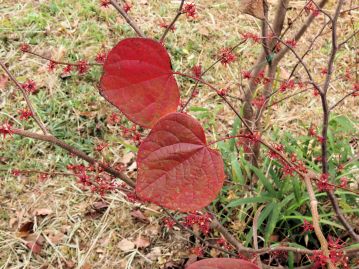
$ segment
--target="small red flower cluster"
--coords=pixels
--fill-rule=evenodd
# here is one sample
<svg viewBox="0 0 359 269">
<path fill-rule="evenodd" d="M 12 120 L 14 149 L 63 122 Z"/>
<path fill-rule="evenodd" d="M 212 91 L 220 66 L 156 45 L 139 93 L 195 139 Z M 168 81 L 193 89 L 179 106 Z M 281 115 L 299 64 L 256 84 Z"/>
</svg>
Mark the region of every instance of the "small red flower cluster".
<svg viewBox="0 0 359 269">
<path fill-rule="evenodd" d="M 163 21 L 159 23 L 159 26 L 162 28 L 166 28 L 164 29 L 170 28 L 168 29 L 173 32 L 177 29 L 176 28 L 174 24 L 172 25 L 169 24 Z"/>
<path fill-rule="evenodd" d="M 233 246 L 226 241 L 226 239 L 224 239 L 223 237 L 217 240 L 217 244 L 227 250 L 233 250 Z"/>
<path fill-rule="evenodd" d="M 187 18 L 188 17 L 196 18 L 197 16 L 197 12 L 195 3 L 188 3 L 186 4 L 185 4 L 182 10 L 182 12 L 186 14 Z"/>
<path fill-rule="evenodd" d="M 48 66 L 48 70 L 49 72 L 53 72 L 56 68 L 56 64 L 57 65 L 54 61 L 49 61 Z"/>
<path fill-rule="evenodd" d="M 261 96 L 260 96 L 252 100 L 252 105 L 258 108 L 259 109 L 260 109 L 264 106 L 266 99 L 263 95 Z"/>
<path fill-rule="evenodd" d="M 100 0 L 100 6 L 106 8 L 110 5 L 110 0 Z"/>
<path fill-rule="evenodd" d="M 242 36 L 242 38 L 246 40 L 246 41 L 251 40 L 255 43 L 259 43 L 261 42 L 261 38 L 257 35 L 252 33 L 243 33 Z"/>
<path fill-rule="evenodd" d="M 96 151 L 100 152 L 104 149 L 110 145 L 104 142 L 100 142 L 102 143 L 97 144 L 95 148 Z"/>
<path fill-rule="evenodd" d="M 34 115 L 32 114 L 34 113 L 30 112 L 32 111 L 26 108 L 25 108 L 21 110 L 19 110 L 18 114 L 19 112 L 19 116 L 20 120 L 27 120 Z"/>
<path fill-rule="evenodd" d="M 143 141 L 142 140 L 141 133 L 137 131 L 137 129 L 136 125 L 134 125 L 130 128 L 124 127 L 125 126 L 120 126 L 120 128 L 122 132 L 122 137 L 126 138 L 130 138 L 134 143 L 139 144 Z"/>
<path fill-rule="evenodd" d="M 202 66 L 200 65 L 196 65 L 192 67 L 192 72 L 196 78 L 201 78 L 202 72 Z"/>
<path fill-rule="evenodd" d="M 305 232 L 309 232 L 314 230 L 314 228 L 312 224 L 313 223 L 311 223 L 305 219 L 303 221 L 303 231 Z"/>
<path fill-rule="evenodd" d="M 359 83 L 355 83 L 353 86 L 353 90 L 356 91 L 351 95 L 355 97 L 358 96 L 359 96 Z"/>
<path fill-rule="evenodd" d="M 184 220 L 183 224 L 187 227 L 191 227 L 191 228 L 195 225 L 197 225 L 201 232 L 205 235 L 207 235 L 209 232 L 210 228 L 210 224 L 212 220 L 212 216 L 209 213 L 201 214 L 197 212 L 196 213 L 187 215 Z"/>
<path fill-rule="evenodd" d="M 175 225 L 176 224 L 175 221 L 170 218 L 163 218 L 162 221 L 166 227 L 170 230 L 173 229 L 173 228 Z"/>
<path fill-rule="evenodd" d="M 279 86 L 279 91 L 281 92 L 285 92 L 287 89 L 292 90 L 295 88 L 295 82 L 292 78 L 292 80 L 286 81 L 281 83 L 280 88 Z"/>
<path fill-rule="evenodd" d="M 123 10 L 127 13 L 131 10 L 132 6 L 132 5 L 126 2 L 123 4 Z"/>
<path fill-rule="evenodd" d="M 115 125 L 121 122 L 121 118 L 117 113 L 113 112 L 107 117 L 106 122 L 110 125 Z"/>
<path fill-rule="evenodd" d="M 313 126 L 309 128 L 309 135 L 316 138 L 318 142 L 322 143 L 324 140 L 324 138 L 322 136 L 318 135 L 316 131 Z"/>
<path fill-rule="evenodd" d="M 89 66 L 87 61 L 85 60 L 80 60 L 79 62 L 78 60 L 76 67 L 79 74 L 82 75 L 86 73 L 87 73 L 88 69 L 89 71 Z"/>
<path fill-rule="evenodd" d="M 29 78 L 26 82 L 21 85 L 24 90 L 29 93 L 33 93 L 36 92 L 37 88 L 35 81 L 34 81 L 30 79 Z"/>
<path fill-rule="evenodd" d="M 324 255 L 324 254 L 322 250 L 318 250 L 314 251 L 312 256 L 310 256 L 310 259 L 313 263 L 313 267 L 311 268 L 325 268 L 327 263 L 328 257 Z"/>
<path fill-rule="evenodd" d="M 249 153 L 250 154 L 252 153 L 252 149 L 255 144 L 259 143 L 258 141 L 260 140 L 261 136 L 260 132 L 254 132 L 253 134 L 249 133 L 240 134 L 242 138 L 238 140 L 238 145 L 243 147 L 245 153 Z"/>
<path fill-rule="evenodd" d="M 334 189 L 334 187 L 333 186 L 329 184 L 329 174 L 322 174 L 319 180 L 316 182 L 318 190 L 321 192 L 324 191 L 328 191 Z"/>
<path fill-rule="evenodd" d="M 219 53 L 220 62 L 224 65 L 226 66 L 226 65 L 231 63 L 235 61 L 236 59 L 236 57 L 234 53 L 233 53 L 231 48 L 222 48 Z"/>
<path fill-rule="evenodd" d="M 320 10 L 317 7 L 313 2 L 312 0 L 309 0 L 305 6 L 304 9 L 307 14 L 311 14 L 315 17 L 319 15 L 320 14 Z"/>
<path fill-rule="evenodd" d="M 344 269 L 348 269 L 350 268 L 349 263 L 349 259 L 344 253 L 342 250 L 346 243 L 339 238 L 335 239 L 331 236 L 328 236 L 328 245 L 330 250 L 329 257 L 330 261 L 339 268 L 340 264 Z"/>
<path fill-rule="evenodd" d="M 96 56 L 95 61 L 100 64 L 104 64 L 105 61 L 107 57 L 107 52 L 99 52 Z"/>
<path fill-rule="evenodd" d="M 23 42 L 20 46 L 20 50 L 23 52 L 29 52 L 30 50 L 30 46 L 28 44 L 24 43 Z"/>
<path fill-rule="evenodd" d="M 278 145 L 278 144 L 273 146 L 273 148 L 278 152 L 275 152 L 271 150 L 268 152 L 268 156 L 272 159 L 277 159 L 282 166 L 282 168 L 284 176 L 288 175 L 293 176 L 295 171 L 299 171 L 303 173 L 307 173 L 308 171 L 303 161 L 297 159 L 297 157 L 293 152 L 290 157 L 291 165 L 290 165 L 280 157 L 279 153 L 283 154 L 284 156 L 284 146 L 282 145 Z"/>
<path fill-rule="evenodd" d="M 197 247 L 193 247 L 191 250 L 191 253 L 198 257 L 202 257 L 203 255 L 203 248 L 200 246 L 195 246 Z"/>
<path fill-rule="evenodd" d="M 67 165 L 67 169 L 72 171 L 78 179 L 78 183 L 82 185 L 84 188 L 89 187 L 92 192 L 96 192 L 102 196 L 109 192 L 113 191 L 113 190 L 118 188 L 118 185 L 114 181 L 114 177 L 104 172 L 103 168 L 99 166 L 97 167 L 90 165 L 87 166 L 83 165 Z"/>
<path fill-rule="evenodd" d="M 220 96 L 222 96 L 222 97 L 227 95 L 229 90 L 228 88 L 223 88 L 219 90 L 217 90 L 217 94 Z"/>
<path fill-rule="evenodd" d="M 294 39 L 288 39 L 290 40 L 286 40 L 285 43 L 286 45 L 292 48 L 295 48 L 297 44 L 297 41 Z"/>
<path fill-rule="evenodd" d="M 12 125 L 11 125 L 7 122 L 6 122 L 1 125 L 0 126 L 0 134 L 2 134 L 4 139 L 6 138 L 6 135 L 10 135 L 10 137 L 13 133 L 12 129 Z"/>
</svg>

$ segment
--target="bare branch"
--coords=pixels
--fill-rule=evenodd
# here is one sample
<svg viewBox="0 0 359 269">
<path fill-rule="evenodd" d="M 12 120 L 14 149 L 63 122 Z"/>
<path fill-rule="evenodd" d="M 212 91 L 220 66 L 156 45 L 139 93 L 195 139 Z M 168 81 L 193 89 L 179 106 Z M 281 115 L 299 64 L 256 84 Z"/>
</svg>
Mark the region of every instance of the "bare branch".
<svg viewBox="0 0 359 269">
<path fill-rule="evenodd" d="M 44 135 L 31 132 L 24 130 L 14 128 L 12 131 L 13 133 L 21 136 L 30 138 L 47 142 L 58 146 L 73 154 L 82 159 L 92 164 L 97 164 L 102 167 L 105 171 L 127 183 L 130 187 L 135 187 L 135 183 L 125 174 L 106 165 L 89 156 L 82 151 L 75 148 L 61 140 L 56 138 L 52 135 Z"/>
<path fill-rule="evenodd" d="M 144 34 L 139 28 L 136 24 L 128 15 L 118 3 L 114 0 L 110 0 L 111 5 L 117 10 L 126 21 L 133 29 L 138 35 L 139 36 L 144 38 L 145 36 Z"/>
<path fill-rule="evenodd" d="M 46 127 L 36 112 L 32 105 L 28 95 L 27 93 L 16 79 L 11 73 L 4 63 L 0 61 L 0 65 L 5 72 L 6 72 L 9 77 L 15 84 L 20 91 L 21 91 L 26 103 L 32 114 L 32 117 L 37 124 L 43 132 L 44 134 L 48 134 L 49 133 Z"/>
<path fill-rule="evenodd" d="M 160 41 L 162 44 L 166 36 L 171 29 L 174 25 L 178 19 L 183 13 L 182 10 L 185 0 L 181 0 L 181 2 L 177 13 L 170 25 L 167 27 L 160 40 Z"/>
</svg>

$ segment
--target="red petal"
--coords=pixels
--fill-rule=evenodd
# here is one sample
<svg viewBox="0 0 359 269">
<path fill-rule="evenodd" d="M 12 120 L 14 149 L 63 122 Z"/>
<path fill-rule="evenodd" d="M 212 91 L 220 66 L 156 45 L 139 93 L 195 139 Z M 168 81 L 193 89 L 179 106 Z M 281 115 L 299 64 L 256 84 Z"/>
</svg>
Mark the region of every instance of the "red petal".
<svg viewBox="0 0 359 269">
<path fill-rule="evenodd" d="M 166 50 L 161 43 L 151 39 L 141 38 L 129 38 L 121 41 L 110 51 L 103 67 L 104 72 L 100 82 L 101 94 L 107 100 L 118 108 L 132 121 L 144 127 L 150 128 L 157 122 L 159 118 L 171 112 L 175 112 L 179 104 L 180 99 L 178 86 L 172 72 L 170 58 Z"/>
<path fill-rule="evenodd" d="M 194 263 L 190 265 L 187 269 L 259 269 L 256 265 L 248 261 L 240 259 L 220 258 L 212 258 L 208 259 L 205 259 Z"/>
<path fill-rule="evenodd" d="M 141 198 L 170 209 L 179 210 L 183 212 L 188 212 L 198 210 L 206 206 L 213 201 L 221 190 L 225 176 L 222 158 L 218 152 L 207 147 L 204 131 L 198 121 L 188 115 L 180 113 L 172 113 L 161 118 L 153 128 L 149 135 L 142 143 L 139 149 L 137 158 L 138 172 L 138 177 L 136 185 L 136 193 Z"/>
</svg>

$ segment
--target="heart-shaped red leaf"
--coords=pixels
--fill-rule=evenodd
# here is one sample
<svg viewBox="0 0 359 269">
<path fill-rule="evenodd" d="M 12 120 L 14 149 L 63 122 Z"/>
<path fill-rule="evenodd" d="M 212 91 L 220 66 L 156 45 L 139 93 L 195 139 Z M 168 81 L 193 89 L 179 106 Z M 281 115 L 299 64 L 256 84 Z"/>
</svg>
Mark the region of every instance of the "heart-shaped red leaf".
<svg viewBox="0 0 359 269">
<path fill-rule="evenodd" d="M 145 38 L 128 38 L 119 42 L 109 53 L 103 67 L 104 72 L 100 84 L 100 92 L 103 97 L 118 108 L 132 121 L 144 127 L 150 128 L 157 122 L 159 118 L 169 113 L 176 111 L 179 103 L 179 90 L 175 79 L 172 73 L 170 58 L 166 50 L 162 44 L 154 40 Z"/>
<path fill-rule="evenodd" d="M 219 152 L 211 149 L 207 146 L 204 131 L 199 122 L 190 116 L 182 113 L 170 113 L 160 119 L 151 131 L 147 138 L 142 142 L 138 152 L 137 160 L 138 170 L 138 176 L 136 184 L 136 192 L 139 197 L 167 208 L 187 212 L 198 210 L 206 206 L 215 199 L 222 187 L 225 176 L 223 162 Z"/>
<path fill-rule="evenodd" d="M 240 259 L 222 258 L 212 258 L 208 259 L 205 259 L 194 263 L 190 265 L 187 269 L 259 269 L 256 265 L 248 261 Z"/>
</svg>

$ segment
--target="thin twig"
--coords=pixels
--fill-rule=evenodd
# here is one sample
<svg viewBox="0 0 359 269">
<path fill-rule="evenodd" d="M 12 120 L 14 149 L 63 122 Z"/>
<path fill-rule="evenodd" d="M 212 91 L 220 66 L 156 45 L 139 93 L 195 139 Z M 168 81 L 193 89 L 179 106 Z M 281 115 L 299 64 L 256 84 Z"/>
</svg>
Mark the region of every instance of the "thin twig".
<svg viewBox="0 0 359 269">
<path fill-rule="evenodd" d="M 165 38 L 168 33 L 172 28 L 178 19 L 183 13 L 182 9 L 184 4 L 185 0 L 181 0 L 181 2 L 177 13 L 170 25 L 167 27 L 160 40 L 161 43 L 163 43 Z"/>
<path fill-rule="evenodd" d="M 11 73 L 4 63 L 0 61 L 0 65 L 5 72 L 6 72 L 9 77 L 15 84 L 20 91 L 21 91 L 24 98 L 28 107 L 30 110 L 32 115 L 31 116 L 43 132 L 45 135 L 49 133 L 44 123 L 43 123 L 33 107 L 30 100 L 28 95 L 25 89 L 23 89 L 23 88 L 17 80 Z"/>
<path fill-rule="evenodd" d="M 73 154 L 82 159 L 92 164 L 97 164 L 110 174 L 120 179 L 126 183 L 130 186 L 134 188 L 136 184 L 128 176 L 123 173 L 108 166 L 87 155 L 87 154 L 82 151 L 77 149 L 52 135 L 44 135 L 31 132 L 19 129 L 13 128 L 12 131 L 13 133 L 21 136 L 30 138 L 47 142 L 58 146 Z"/>
<path fill-rule="evenodd" d="M 128 15 L 118 3 L 114 0 L 110 0 L 111 5 L 117 10 L 126 21 L 133 29 L 138 35 L 139 36 L 144 38 L 145 36 L 144 34 L 137 25 Z"/>
</svg>

